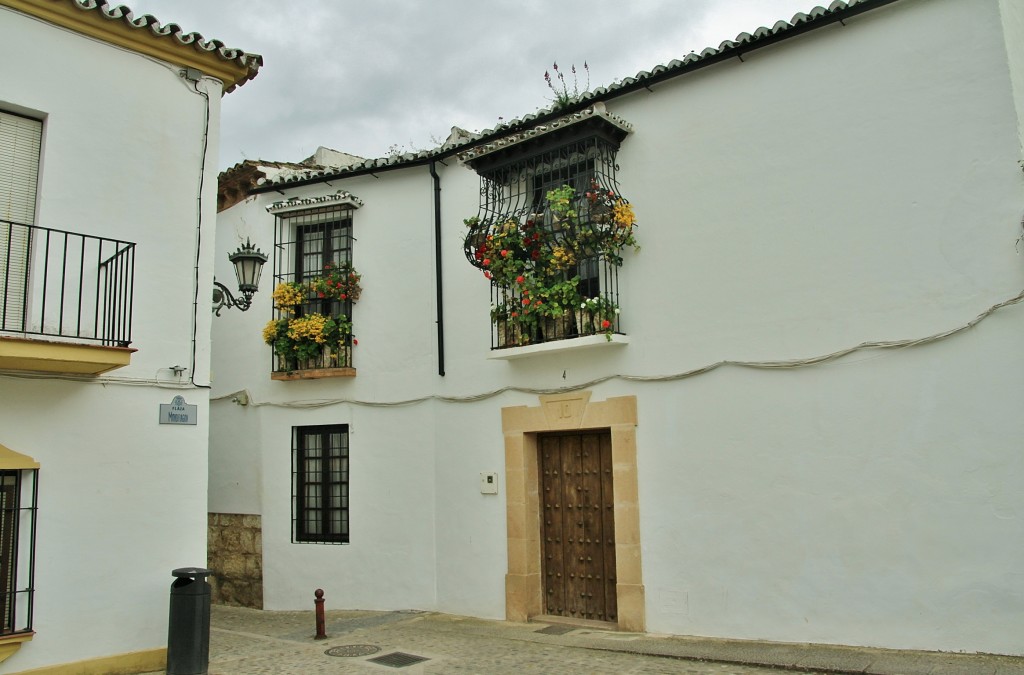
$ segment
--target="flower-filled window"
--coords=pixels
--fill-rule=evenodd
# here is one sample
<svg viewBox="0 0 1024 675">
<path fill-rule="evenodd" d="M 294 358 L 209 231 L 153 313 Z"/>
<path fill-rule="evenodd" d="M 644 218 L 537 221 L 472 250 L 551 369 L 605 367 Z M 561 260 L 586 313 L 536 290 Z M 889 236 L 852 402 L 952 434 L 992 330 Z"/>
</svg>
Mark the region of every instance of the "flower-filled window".
<svg viewBox="0 0 1024 675">
<path fill-rule="evenodd" d="M 273 295 L 275 315 L 263 330 L 263 339 L 274 351 L 273 369 L 274 374 L 310 371 L 322 376 L 353 373 L 352 347 L 357 344 L 352 328 L 353 306 L 361 296 L 361 276 L 352 265 L 352 214 L 360 202 L 349 193 L 341 192 L 333 197 L 279 202 L 268 208 L 278 217 L 275 238 L 275 288 Z"/>
<path fill-rule="evenodd" d="M 465 256 L 476 267 L 491 284 L 492 348 L 504 348 L 599 334 L 621 333 L 618 274 L 625 250 L 639 250 L 633 206 L 620 194 L 616 176 L 615 154 L 629 126 L 596 106 L 551 125 L 516 135 L 503 142 L 472 150 L 463 157 L 481 175 L 481 202 L 478 214 L 466 220 Z"/>
</svg>

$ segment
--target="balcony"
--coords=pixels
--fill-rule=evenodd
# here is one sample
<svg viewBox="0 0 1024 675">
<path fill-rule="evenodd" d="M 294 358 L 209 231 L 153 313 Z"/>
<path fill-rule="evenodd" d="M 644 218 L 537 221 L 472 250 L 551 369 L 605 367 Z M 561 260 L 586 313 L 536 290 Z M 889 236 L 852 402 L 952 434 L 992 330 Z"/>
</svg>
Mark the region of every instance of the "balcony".
<svg viewBox="0 0 1024 675">
<path fill-rule="evenodd" d="M 0 220 L 0 370 L 96 375 L 128 365 L 134 349 L 130 348 L 134 273 L 134 243 Z"/>
<path fill-rule="evenodd" d="M 274 317 L 263 330 L 264 342 L 272 347 L 271 380 L 287 381 L 357 376 L 353 361 L 353 347 L 357 344 L 352 331 L 352 311 L 361 294 L 360 276 L 351 265 L 353 212 L 360 202 L 350 194 L 341 192 L 335 196 L 312 204 L 287 202 L 269 208 L 276 216 L 274 256 Z"/>
</svg>

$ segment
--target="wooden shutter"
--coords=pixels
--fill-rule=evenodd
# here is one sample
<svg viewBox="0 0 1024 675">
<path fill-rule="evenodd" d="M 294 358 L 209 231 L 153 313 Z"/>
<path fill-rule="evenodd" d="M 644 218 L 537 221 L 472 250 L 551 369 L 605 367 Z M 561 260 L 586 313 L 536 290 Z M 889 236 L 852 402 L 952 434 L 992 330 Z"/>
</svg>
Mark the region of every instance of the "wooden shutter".
<svg viewBox="0 0 1024 675">
<path fill-rule="evenodd" d="M 0 330 L 25 330 L 23 325 L 28 271 L 28 259 L 31 241 L 29 225 L 34 225 L 42 122 L 0 111 Z"/>
</svg>

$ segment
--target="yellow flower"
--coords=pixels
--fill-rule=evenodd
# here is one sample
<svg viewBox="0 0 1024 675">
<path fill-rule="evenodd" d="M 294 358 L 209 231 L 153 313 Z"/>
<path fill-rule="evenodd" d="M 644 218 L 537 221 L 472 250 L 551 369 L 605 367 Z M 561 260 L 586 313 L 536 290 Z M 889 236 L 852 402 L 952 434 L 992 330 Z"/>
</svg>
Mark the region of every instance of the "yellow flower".
<svg viewBox="0 0 1024 675">
<path fill-rule="evenodd" d="M 275 307 L 283 313 L 289 314 L 293 314 L 295 306 L 300 305 L 305 301 L 304 291 L 300 285 L 293 283 L 284 282 L 277 285 L 272 295 Z"/>
<path fill-rule="evenodd" d="M 270 320 L 263 329 L 263 337 L 266 344 L 271 344 L 276 340 L 278 332 L 278 321 L 274 320 Z"/>
<path fill-rule="evenodd" d="M 636 220 L 632 205 L 620 198 L 616 202 L 612 207 L 613 213 L 613 220 L 616 225 L 623 228 L 629 228 L 633 226 Z"/>
<path fill-rule="evenodd" d="M 290 320 L 288 324 L 288 337 L 297 341 L 306 340 L 310 340 L 320 344 L 325 343 L 324 330 L 327 318 L 320 314 L 313 314 Z"/>
<path fill-rule="evenodd" d="M 563 246 L 555 246 L 552 250 L 552 265 L 555 269 L 562 270 L 570 268 L 576 261 L 573 251 Z"/>
</svg>

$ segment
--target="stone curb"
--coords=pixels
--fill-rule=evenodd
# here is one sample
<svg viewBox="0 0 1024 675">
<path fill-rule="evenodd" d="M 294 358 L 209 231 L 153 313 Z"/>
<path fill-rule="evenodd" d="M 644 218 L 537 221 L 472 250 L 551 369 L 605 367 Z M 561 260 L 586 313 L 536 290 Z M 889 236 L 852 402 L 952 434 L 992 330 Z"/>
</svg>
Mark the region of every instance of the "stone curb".
<svg viewBox="0 0 1024 675">
<path fill-rule="evenodd" d="M 461 633 L 476 633 L 482 636 L 502 636 L 527 641 L 588 649 L 671 658 L 844 674 L 873 675 L 1024 675 L 1024 657 L 911 650 L 899 650 L 824 644 L 792 643 L 683 636 L 620 633 L 589 628 L 577 628 L 562 635 L 552 635 L 536 632 L 551 624 L 539 622 L 526 624 L 457 617 L 436 613 L 420 615 L 439 622 L 455 620 Z"/>
</svg>

